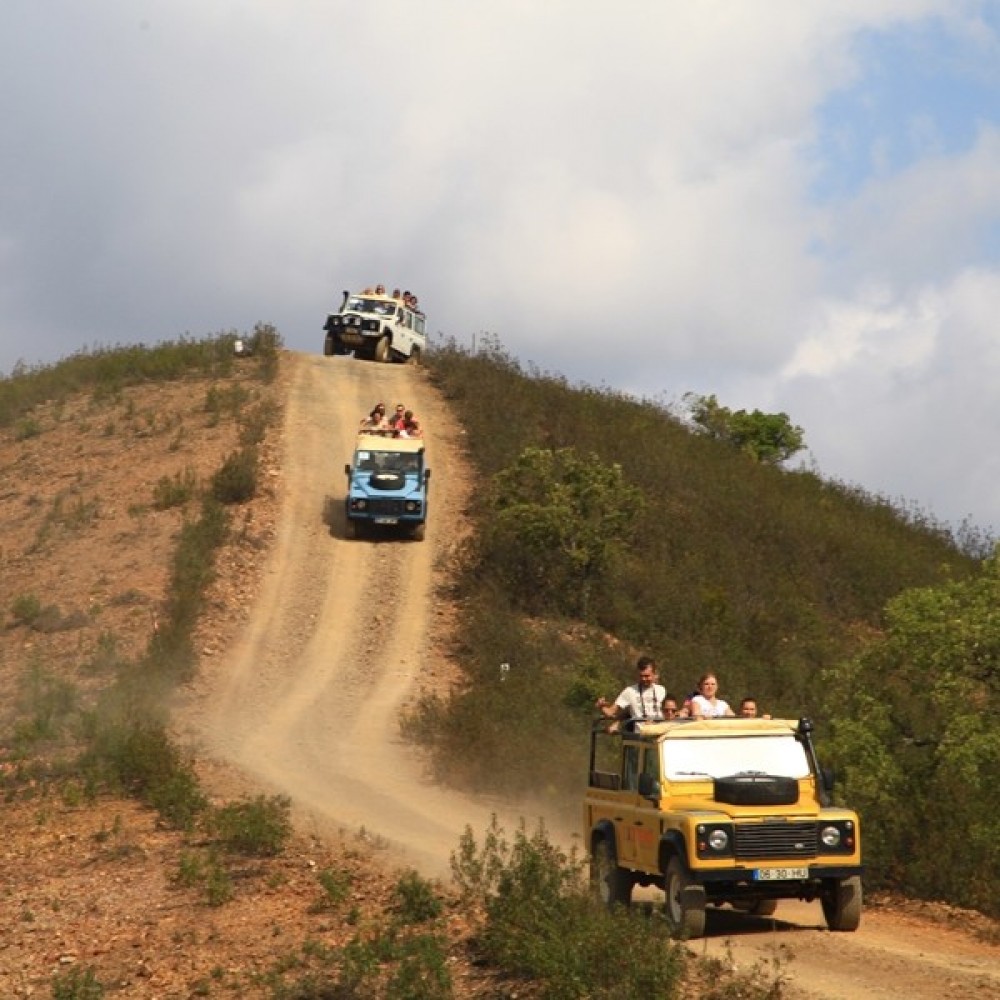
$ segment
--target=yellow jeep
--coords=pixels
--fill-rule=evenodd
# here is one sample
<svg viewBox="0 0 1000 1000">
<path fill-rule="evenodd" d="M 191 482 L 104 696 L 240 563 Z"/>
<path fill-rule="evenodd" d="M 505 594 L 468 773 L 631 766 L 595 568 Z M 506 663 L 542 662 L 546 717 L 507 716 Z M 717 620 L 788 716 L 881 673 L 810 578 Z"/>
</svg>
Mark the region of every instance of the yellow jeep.
<svg viewBox="0 0 1000 1000">
<path fill-rule="evenodd" d="M 862 905 L 860 826 L 856 812 L 831 805 L 832 775 L 818 766 L 810 721 L 722 718 L 651 723 L 595 721 L 591 735 L 590 774 L 583 808 L 593 887 L 608 905 L 629 904 L 634 885 L 655 886 L 665 891 L 665 915 L 678 935 L 697 938 L 704 933 L 707 905 L 725 905 L 760 915 L 772 915 L 779 899 L 819 900 L 830 931 L 855 931 L 860 924 Z"/>
</svg>

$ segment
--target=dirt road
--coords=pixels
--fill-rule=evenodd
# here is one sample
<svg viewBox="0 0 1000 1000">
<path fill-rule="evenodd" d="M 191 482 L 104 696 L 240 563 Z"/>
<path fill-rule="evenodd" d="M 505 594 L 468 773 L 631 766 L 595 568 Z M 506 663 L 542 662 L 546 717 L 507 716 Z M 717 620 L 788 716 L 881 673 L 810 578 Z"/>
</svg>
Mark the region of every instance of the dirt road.
<svg viewBox="0 0 1000 1000">
<path fill-rule="evenodd" d="M 361 828 L 389 842 L 392 859 L 432 875 L 445 875 L 449 856 L 466 824 L 481 832 L 495 810 L 509 830 L 520 810 L 464 797 L 429 783 L 413 750 L 398 738 L 397 713 L 436 667 L 430 643 L 437 611 L 432 590 L 469 494 L 468 476 L 449 436 L 449 415 L 421 369 L 291 354 L 289 364 L 279 529 L 261 591 L 246 629 L 205 691 L 198 714 L 203 746 L 268 790 L 286 792 L 313 822 L 352 831 Z M 819 904 L 782 904 L 774 921 L 740 916 L 723 910 L 710 915 L 707 939 L 692 943 L 693 951 L 731 957 L 743 968 L 778 954 L 792 985 L 784 995 L 809 1000 L 853 1000 L 906 997 L 910 1000 L 1000 996 L 1000 950 L 947 925 L 885 909 L 868 909 L 859 933 L 834 935 L 823 929 Z M 396 539 L 354 541 L 345 537 L 342 507 L 344 472 L 360 417 L 380 398 L 390 406 L 401 399 L 422 418 L 432 472 L 430 514 L 425 542 Z"/>
<path fill-rule="evenodd" d="M 398 710 L 419 691 L 432 661 L 428 645 L 434 614 L 433 584 L 435 560 L 450 543 L 467 486 L 445 441 L 447 417 L 422 368 L 362 363 L 349 358 L 293 355 L 284 429 L 283 498 L 276 543 L 248 629 L 231 652 L 206 703 L 204 738 L 211 749 L 264 784 L 287 794 L 318 823 L 367 832 L 392 842 L 392 854 L 399 862 L 436 875 L 446 874 L 448 858 L 466 824 L 481 831 L 500 804 L 465 800 L 427 782 L 415 753 L 398 739 Z M 363 541 L 347 538 L 343 512 L 344 466 L 352 454 L 359 419 L 380 399 L 391 407 L 400 400 L 422 417 L 432 475 L 427 533 L 423 542 L 392 536 Z"/>
</svg>

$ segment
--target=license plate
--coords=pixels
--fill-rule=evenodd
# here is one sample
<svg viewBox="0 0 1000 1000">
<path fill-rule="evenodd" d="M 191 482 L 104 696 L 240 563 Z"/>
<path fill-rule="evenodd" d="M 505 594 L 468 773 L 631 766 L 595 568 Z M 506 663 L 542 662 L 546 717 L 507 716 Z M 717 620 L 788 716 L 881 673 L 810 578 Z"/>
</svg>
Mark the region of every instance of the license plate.
<svg viewBox="0 0 1000 1000">
<path fill-rule="evenodd" d="M 380 517 L 373 518 L 374 524 L 385 525 L 395 525 L 399 523 L 398 518 Z"/>
<path fill-rule="evenodd" d="M 803 880 L 808 878 L 808 868 L 802 867 L 791 867 L 789 868 L 778 868 L 758 869 L 754 870 L 754 879 L 760 881 L 770 881 Z"/>
</svg>

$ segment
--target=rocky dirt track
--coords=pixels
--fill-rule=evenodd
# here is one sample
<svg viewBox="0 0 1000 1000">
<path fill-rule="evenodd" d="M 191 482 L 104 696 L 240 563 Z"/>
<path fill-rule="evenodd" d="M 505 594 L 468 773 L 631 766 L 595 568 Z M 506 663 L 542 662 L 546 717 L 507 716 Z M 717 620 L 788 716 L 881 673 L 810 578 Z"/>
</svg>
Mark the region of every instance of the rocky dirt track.
<svg viewBox="0 0 1000 1000">
<path fill-rule="evenodd" d="M 431 645 L 439 625 L 434 594 L 435 568 L 445 569 L 469 488 L 460 450 L 450 444 L 448 416 L 420 368 L 362 363 L 352 359 L 294 355 L 286 405 L 282 508 L 274 547 L 248 627 L 202 688 L 190 727 L 200 732 L 206 750 L 232 763 L 266 787 L 287 793 L 316 823 L 370 831 L 391 842 L 393 857 L 430 875 L 446 875 L 448 857 L 467 823 L 484 830 L 493 811 L 507 812 L 500 803 L 468 800 L 429 783 L 413 750 L 399 740 L 398 713 L 424 687 L 440 685 L 445 668 Z M 430 517 L 423 543 L 392 533 L 357 541 L 347 535 L 343 510 L 344 466 L 353 449 L 359 420 L 380 399 L 391 409 L 400 400 L 419 415 L 425 428 L 430 469 Z"/>
</svg>

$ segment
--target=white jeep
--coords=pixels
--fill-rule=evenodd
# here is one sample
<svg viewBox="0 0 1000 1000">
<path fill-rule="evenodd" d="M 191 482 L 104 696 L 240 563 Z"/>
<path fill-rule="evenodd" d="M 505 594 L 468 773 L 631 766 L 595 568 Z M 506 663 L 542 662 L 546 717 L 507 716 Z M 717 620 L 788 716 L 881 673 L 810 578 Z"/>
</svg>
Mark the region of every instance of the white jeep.
<svg viewBox="0 0 1000 1000">
<path fill-rule="evenodd" d="M 351 293 L 345 290 L 340 311 L 328 315 L 325 325 L 324 356 L 352 354 L 356 357 L 383 362 L 394 362 L 419 364 L 426 347 L 425 316 L 415 307 L 415 300 L 409 300 L 379 292 Z"/>
</svg>

